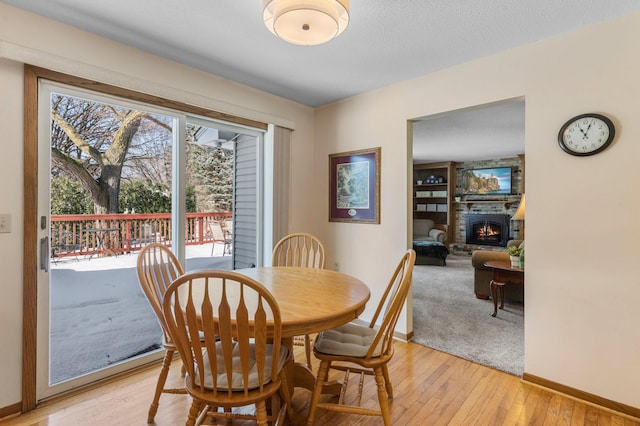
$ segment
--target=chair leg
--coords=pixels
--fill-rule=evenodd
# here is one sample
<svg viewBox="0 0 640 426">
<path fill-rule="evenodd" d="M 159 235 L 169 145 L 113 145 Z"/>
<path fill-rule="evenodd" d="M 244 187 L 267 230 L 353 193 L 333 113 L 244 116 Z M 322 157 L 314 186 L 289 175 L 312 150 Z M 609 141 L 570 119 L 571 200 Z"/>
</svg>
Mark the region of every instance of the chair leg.
<svg viewBox="0 0 640 426">
<path fill-rule="evenodd" d="M 323 386 L 327 379 L 330 365 L 330 361 L 325 361 L 321 361 L 318 369 L 318 373 L 315 387 L 313 392 L 308 415 L 307 420 L 307 426 L 313 425 L 314 421 L 315 411 L 321 395 L 322 393 Z"/>
<path fill-rule="evenodd" d="M 312 370 L 311 355 L 311 348 L 310 337 L 307 333 L 304 337 L 305 351 L 306 355 L 307 365 L 310 370 Z"/>
<path fill-rule="evenodd" d="M 388 368 L 387 364 L 383 364 L 385 365 L 382 365 L 382 369 L 385 381 L 386 391 L 389 399 L 393 399 L 393 388 L 389 375 Z"/>
<path fill-rule="evenodd" d="M 192 402 L 185 425 L 186 426 L 194 426 L 196 422 L 196 420 L 199 416 L 201 409 L 204 404 L 194 399 Z"/>
<path fill-rule="evenodd" d="M 256 412 L 257 424 L 260 425 L 267 425 L 268 423 L 268 419 L 265 401 L 261 399 L 261 401 L 256 402 Z"/>
<path fill-rule="evenodd" d="M 161 370 L 159 374 L 156 386 L 155 393 L 154 397 L 149 409 L 147 423 L 154 423 L 154 419 L 158 409 L 159 404 L 159 400 L 165 385 L 172 359 L 175 350 L 165 350 L 165 355 L 163 359 Z"/>
<path fill-rule="evenodd" d="M 378 398 L 382 416 L 384 421 L 385 426 L 391 426 L 389 403 L 385 386 L 385 380 L 383 371 L 381 367 L 376 367 L 374 370 L 377 389 Z"/>
</svg>

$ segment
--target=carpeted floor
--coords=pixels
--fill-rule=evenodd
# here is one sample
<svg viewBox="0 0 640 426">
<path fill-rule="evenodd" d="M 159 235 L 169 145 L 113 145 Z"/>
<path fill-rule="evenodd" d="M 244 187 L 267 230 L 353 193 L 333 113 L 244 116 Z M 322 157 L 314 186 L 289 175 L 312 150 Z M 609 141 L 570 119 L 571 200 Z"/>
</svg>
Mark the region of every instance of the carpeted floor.
<svg viewBox="0 0 640 426">
<path fill-rule="evenodd" d="M 473 292 L 473 270 L 470 256 L 449 255 L 445 266 L 415 265 L 413 276 L 413 312 L 414 342 L 445 352 L 518 376 L 523 375 L 524 365 L 524 310 L 522 305 L 505 303 L 505 310 L 499 310 L 496 318 L 490 317 L 493 310 L 493 300 L 481 300 L 476 298 Z"/>
</svg>

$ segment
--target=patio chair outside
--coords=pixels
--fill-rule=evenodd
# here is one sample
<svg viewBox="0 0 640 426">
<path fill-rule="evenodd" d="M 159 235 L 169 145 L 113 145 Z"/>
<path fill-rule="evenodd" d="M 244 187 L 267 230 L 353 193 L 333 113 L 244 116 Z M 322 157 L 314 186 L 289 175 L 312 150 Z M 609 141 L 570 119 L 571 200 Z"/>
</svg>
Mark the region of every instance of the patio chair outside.
<svg viewBox="0 0 640 426">
<path fill-rule="evenodd" d="M 223 255 L 227 254 L 231 254 L 232 237 L 230 232 L 223 230 L 222 224 L 217 221 L 213 221 L 209 223 L 209 228 L 213 238 L 213 242 L 212 246 L 211 255 L 213 256 L 216 243 L 223 244 Z"/>
<path fill-rule="evenodd" d="M 51 241 L 51 257 L 54 263 L 57 263 L 62 256 L 74 256 L 75 260 L 79 262 L 78 254 L 80 254 L 82 250 L 82 245 L 79 238 L 75 232 L 64 229 L 61 230 L 55 229 L 52 232 Z"/>
</svg>

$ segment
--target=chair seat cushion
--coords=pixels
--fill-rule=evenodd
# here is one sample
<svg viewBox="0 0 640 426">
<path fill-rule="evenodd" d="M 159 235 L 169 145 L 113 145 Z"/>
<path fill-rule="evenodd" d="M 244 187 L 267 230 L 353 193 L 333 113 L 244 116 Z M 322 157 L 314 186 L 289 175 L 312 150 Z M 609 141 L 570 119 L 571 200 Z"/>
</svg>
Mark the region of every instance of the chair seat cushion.
<svg viewBox="0 0 640 426">
<path fill-rule="evenodd" d="M 233 371 L 231 383 L 231 387 L 233 391 L 242 391 L 244 390 L 238 343 L 234 343 L 232 367 Z M 217 365 L 217 386 L 218 390 L 228 390 L 228 380 L 227 375 L 224 370 L 221 342 L 216 343 Z M 255 356 L 255 347 L 252 343 L 250 346 L 250 368 L 248 380 L 248 389 L 250 390 L 258 388 L 260 384 Z M 204 378 L 204 388 L 213 389 L 213 375 L 206 348 L 203 352 L 205 373 Z M 263 385 L 269 383 L 271 379 L 271 370 L 273 345 L 267 345 L 267 351 L 264 372 Z M 278 374 L 283 367 L 289 356 L 289 350 L 285 347 L 281 345 L 278 362 Z M 200 385 L 199 373 L 196 365 L 195 384 Z"/>
<path fill-rule="evenodd" d="M 352 322 L 339 327 L 321 332 L 316 339 L 315 348 L 319 352 L 327 354 L 344 356 L 359 357 L 365 357 L 370 347 L 378 330 Z M 379 343 L 373 354 L 374 358 L 381 354 L 381 343 Z"/>
</svg>

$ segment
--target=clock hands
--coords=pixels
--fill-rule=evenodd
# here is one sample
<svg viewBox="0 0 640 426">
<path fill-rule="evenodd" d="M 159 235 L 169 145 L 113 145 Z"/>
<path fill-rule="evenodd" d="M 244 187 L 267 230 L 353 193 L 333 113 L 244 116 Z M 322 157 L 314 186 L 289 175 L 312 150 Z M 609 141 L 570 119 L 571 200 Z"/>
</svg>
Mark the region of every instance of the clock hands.
<svg viewBox="0 0 640 426">
<path fill-rule="evenodd" d="M 593 123 L 593 119 L 589 124 L 586 130 L 586 131 L 583 132 L 583 139 L 588 139 L 588 133 Z"/>
<path fill-rule="evenodd" d="M 576 122 L 576 126 L 579 129 L 583 136 L 583 139 L 588 139 L 588 133 L 593 123 L 593 119 L 589 124 L 585 131 L 578 122 Z"/>
</svg>

